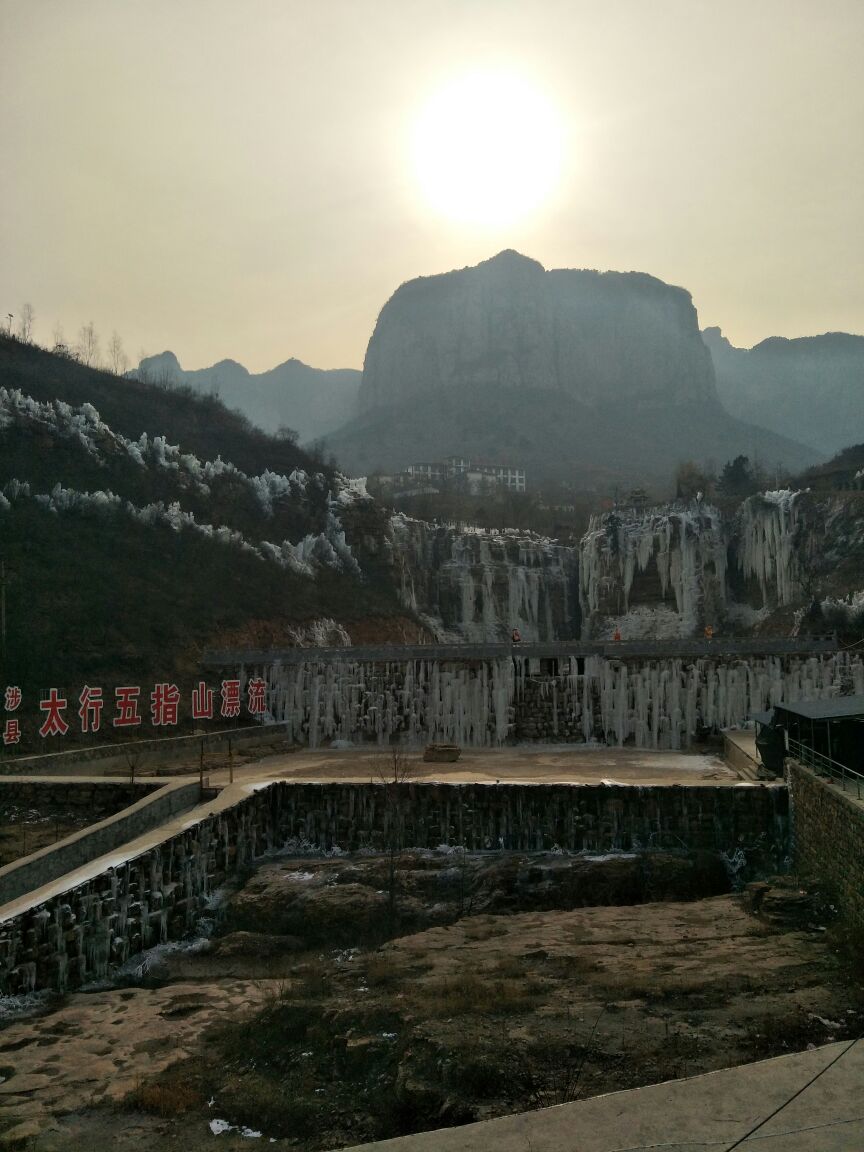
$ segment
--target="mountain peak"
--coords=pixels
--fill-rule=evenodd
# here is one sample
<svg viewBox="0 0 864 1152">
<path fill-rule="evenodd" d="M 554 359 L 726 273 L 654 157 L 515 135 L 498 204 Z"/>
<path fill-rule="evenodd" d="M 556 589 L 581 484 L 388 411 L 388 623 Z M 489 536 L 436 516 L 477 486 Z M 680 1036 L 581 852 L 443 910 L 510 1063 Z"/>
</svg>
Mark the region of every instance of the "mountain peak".
<svg viewBox="0 0 864 1152">
<path fill-rule="evenodd" d="M 523 255 L 512 249 L 505 249 L 494 256 L 478 264 L 476 268 L 507 272 L 518 271 L 545 272 L 544 266 L 539 262 Z"/>
</svg>

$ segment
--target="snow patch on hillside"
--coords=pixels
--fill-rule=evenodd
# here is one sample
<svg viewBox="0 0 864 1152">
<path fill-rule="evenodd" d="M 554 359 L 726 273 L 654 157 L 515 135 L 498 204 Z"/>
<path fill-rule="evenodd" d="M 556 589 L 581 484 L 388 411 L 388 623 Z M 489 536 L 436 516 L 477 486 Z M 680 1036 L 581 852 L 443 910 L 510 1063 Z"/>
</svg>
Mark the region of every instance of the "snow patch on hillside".
<svg viewBox="0 0 864 1152">
<path fill-rule="evenodd" d="M 344 531 L 339 513 L 361 501 L 370 500 L 363 479 L 352 480 L 337 473 L 332 480 L 324 474 L 295 469 L 288 476 L 268 470 L 252 477 L 219 457 L 207 462 L 169 443 L 165 437 L 143 434 L 135 441 L 113 431 L 89 402 L 75 408 L 62 401 L 40 402 L 16 389 L 0 388 L 0 427 L 35 425 L 59 437 L 77 441 L 92 458 L 105 467 L 110 457 L 126 456 L 139 468 L 174 472 L 181 487 L 209 497 L 213 482 L 227 475 L 249 489 L 266 516 L 273 516 L 277 504 L 303 499 L 314 488 L 326 494 L 327 511 L 325 528 L 294 543 L 288 540 L 253 545 L 236 530 L 199 522 L 177 502 L 160 502 L 138 507 L 109 491 L 79 492 L 56 485 L 50 494 L 34 495 L 33 500 L 54 512 L 86 509 L 119 510 L 145 523 L 166 523 L 176 530 L 186 528 L 226 542 L 310 577 L 318 564 L 360 576 L 360 569 Z M 23 487 L 7 488 L 0 498 L 0 509 L 9 509 L 11 500 L 25 495 Z"/>
</svg>

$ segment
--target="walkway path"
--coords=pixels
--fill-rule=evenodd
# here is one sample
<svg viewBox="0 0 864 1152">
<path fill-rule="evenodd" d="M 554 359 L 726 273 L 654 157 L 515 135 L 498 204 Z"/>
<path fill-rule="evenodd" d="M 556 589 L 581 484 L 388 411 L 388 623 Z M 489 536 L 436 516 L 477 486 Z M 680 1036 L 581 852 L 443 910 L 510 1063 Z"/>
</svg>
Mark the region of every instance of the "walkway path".
<svg viewBox="0 0 864 1152">
<path fill-rule="evenodd" d="M 412 660 L 472 661 L 502 659 L 510 657 L 529 658 L 583 657 L 587 656 L 668 658 L 737 655 L 757 655 L 836 652 L 838 647 L 836 637 L 757 638 L 717 636 L 711 640 L 696 639 L 613 641 L 558 641 L 523 643 L 484 643 L 358 646 L 330 648 L 243 649 L 211 650 L 204 652 L 203 666 L 228 667 L 315 662 L 401 662 Z"/>
<path fill-rule="evenodd" d="M 864 1042 L 859 1041 L 834 1044 L 804 1052 L 695 1077 L 589 1099 L 585 1101 L 465 1126 L 363 1145 L 363 1152 L 544 1152 L 646 1152 L 662 1148 L 666 1152 L 732 1152 L 732 1148 L 764 1152 L 850 1152 L 864 1148 Z"/>
</svg>

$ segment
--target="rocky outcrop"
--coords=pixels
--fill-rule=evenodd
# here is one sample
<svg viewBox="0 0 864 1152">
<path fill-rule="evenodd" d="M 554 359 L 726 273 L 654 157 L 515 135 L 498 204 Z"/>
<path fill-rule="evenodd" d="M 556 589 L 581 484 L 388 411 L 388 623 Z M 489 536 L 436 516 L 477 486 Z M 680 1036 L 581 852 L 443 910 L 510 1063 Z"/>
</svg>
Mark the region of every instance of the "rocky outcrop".
<svg viewBox="0 0 864 1152">
<path fill-rule="evenodd" d="M 696 314 L 689 293 L 645 274 L 585 270 L 545 270 L 538 262 L 507 250 L 475 267 L 408 282 L 398 289 L 383 308 L 367 350 L 360 393 L 361 411 L 393 404 L 455 388 L 492 387 L 563 391 L 588 404 L 605 404 L 612 395 L 616 401 L 716 402 L 710 357 L 699 336 Z"/>
<path fill-rule="evenodd" d="M 666 638 L 692 635 L 707 625 L 716 626 L 725 611 L 727 542 L 720 511 L 700 500 L 641 511 L 623 509 L 593 517 L 580 545 L 580 595 L 585 637 L 611 636 L 616 629 L 624 639 L 636 639 L 648 634 L 640 624 L 650 624 L 651 637 Z"/>
<path fill-rule="evenodd" d="M 438 460 L 452 454 L 501 459 L 528 467 L 532 483 L 548 476 L 608 488 L 619 479 L 668 482 L 679 460 L 727 459 L 740 453 L 752 456 L 756 445 L 762 458 L 796 467 L 815 461 L 812 451 L 733 420 L 718 401 L 711 358 L 700 335 L 690 293 L 645 274 L 562 269 L 547 271 L 538 263 L 509 250 L 475 267 L 410 281 L 400 287 L 382 309 L 366 353 L 356 420 L 327 438 L 340 464 L 351 472 L 389 471 L 419 460 Z"/>
</svg>

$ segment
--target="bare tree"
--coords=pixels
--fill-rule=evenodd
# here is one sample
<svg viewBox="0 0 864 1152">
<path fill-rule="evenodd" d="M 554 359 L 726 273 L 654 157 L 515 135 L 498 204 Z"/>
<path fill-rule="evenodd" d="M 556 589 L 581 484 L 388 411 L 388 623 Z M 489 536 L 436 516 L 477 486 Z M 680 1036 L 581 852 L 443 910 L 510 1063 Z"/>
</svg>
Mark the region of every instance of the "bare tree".
<svg viewBox="0 0 864 1152">
<path fill-rule="evenodd" d="M 108 351 L 109 365 L 113 373 L 118 376 L 123 375 L 128 370 L 129 360 L 124 348 L 122 340 L 116 330 L 112 334 L 108 347 Z"/>
<path fill-rule="evenodd" d="M 24 303 L 21 308 L 20 312 L 18 328 L 18 336 L 21 341 L 26 343 L 30 343 L 32 336 L 33 325 L 35 314 L 32 304 L 28 303 Z"/>
<path fill-rule="evenodd" d="M 82 363 L 88 366 L 95 366 L 99 357 L 99 338 L 92 320 L 87 324 L 80 327 L 77 348 L 78 357 Z"/>
<path fill-rule="evenodd" d="M 385 821 L 384 837 L 388 860 L 387 892 L 388 898 L 388 926 L 391 934 L 396 928 L 397 858 L 402 845 L 402 821 L 404 817 L 405 785 L 410 781 L 415 767 L 401 748 L 392 747 L 388 755 L 379 756 L 373 763 L 372 782 L 384 786 Z"/>
<path fill-rule="evenodd" d="M 138 355 L 139 363 L 137 371 L 137 379 L 144 383 L 150 383 L 152 380 L 152 372 L 149 365 L 144 362 L 149 359 L 149 354 L 144 348 L 140 348 Z"/>
<path fill-rule="evenodd" d="M 62 325 L 59 321 L 55 323 L 52 334 L 53 342 L 53 351 L 64 354 L 68 351 L 66 343 L 64 330 Z"/>
</svg>

